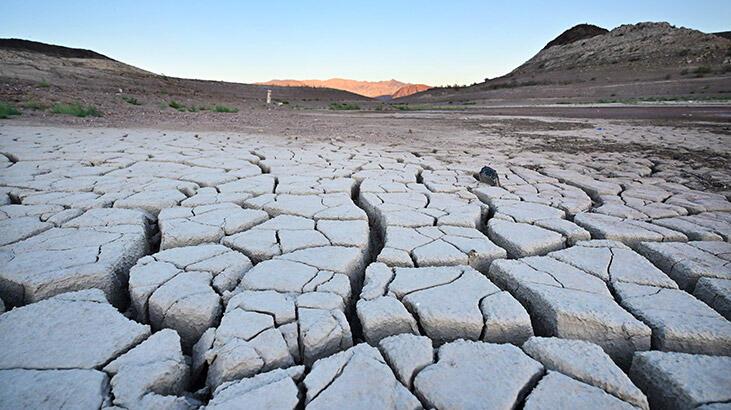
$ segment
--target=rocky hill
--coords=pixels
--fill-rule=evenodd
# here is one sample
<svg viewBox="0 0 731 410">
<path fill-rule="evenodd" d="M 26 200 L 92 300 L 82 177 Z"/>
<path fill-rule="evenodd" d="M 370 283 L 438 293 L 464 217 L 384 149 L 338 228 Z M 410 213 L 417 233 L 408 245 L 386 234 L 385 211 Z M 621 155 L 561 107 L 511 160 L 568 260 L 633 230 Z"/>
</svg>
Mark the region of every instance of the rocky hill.
<svg viewBox="0 0 731 410">
<path fill-rule="evenodd" d="M 392 98 L 399 98 L 404 97 L 421 92 L 425 91 L 431 88 L 427 85 L 421 84 L 410 84 L 400 87 L 396 92 L 392 94 Z"/>
<path fill-rule="evenodd" d="M 273 80 L 257 84 L 262 85 L 285 86 L 299 86 L 323 88 L 329 88 L 347 91 L 364 96 L 374 98 L 387 99 L 401 97 L 413 94 L 417 92 L 424 91 L 431 87 L 421 84 L 414 84 L 404 83 L 393 79 L 385 81 L 361 81 L 346 79 L 335 78 L 326 80 Z"/>
<path fill-rule="evenodd" d="M 106 75 L 149 76 L 155 74 L 112 59 L 99 53 L 89 50 L 66 47 L 19 39 L 0 39 L 0 77 L 11 78 L 23 80 L 48 81 L 52 79 L 63 80 L 86 77 L 92 79 Z"/>
<path fill-rule="evenodd" d="M 672 97 L 682 95 L 714 94 L 719 95 L 731 92 L 731 40 L 718 35 L 708 34 L 696 30 L 675 27 L 667 23 L 640 23 L 621 26 L 607 32 L 596 26 L 580 25 L 568 30 L 550 42 L 533 57 L 507 75 L 468 87 L 433 89 L 404 99 L 437 101 L 450 100 L 496 100 L 535 99 L 569 101 L 577 98 L 585 100 L 657 97 Z"/>
<path fill-rule="evenodd" d="M 591 24 L 579 24 L 567 30 L 550 42 L 544 47 L 544 50 L 554 46 L 564 45 L 573 43 L 577 41 L 583 40 L 608 33 L 608 30 Z"/>
<path fill-rule="evenodd" d="M 90 50 L 73 48 L 43 43 L 29 40 L 10 38 L 12 39 L 0 39 L 0 49 L 21 51 L 28 51 L 42 54 L 53 57 L 75 58 L 82 59 L 91 59 L 112 60 L 108 57 Z"/>
<path fill-rule="evenodd" d="M 604 70 L 610 67 L 630 67 L 635 71 L 639 70 L 652 71 L 672 67 L 707 66 L 720 66 L 731 61 L 727 54 L 731 45 L 729 40 L 686 28 L 677 28 L 667 23 L 641 23 L 632 25 L 623 25 L 605 34 L 553 47 L 547 46 L 532 58 L 512 72 L 513 76 L 528 73 L 533 75 L 553 71 L 581 71 Z"/>
</svg>

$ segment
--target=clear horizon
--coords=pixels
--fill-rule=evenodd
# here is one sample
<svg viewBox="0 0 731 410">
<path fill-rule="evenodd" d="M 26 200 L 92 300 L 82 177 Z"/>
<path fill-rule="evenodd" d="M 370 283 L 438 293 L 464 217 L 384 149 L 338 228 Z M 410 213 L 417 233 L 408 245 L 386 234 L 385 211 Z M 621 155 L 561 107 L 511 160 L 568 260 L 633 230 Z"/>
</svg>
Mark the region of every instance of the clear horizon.
<svg viewBox="0 0 731 410">
<path fill-rule="evenodd" d="M 538 52 L 549 41 L 576 24 L 587 23 L 610 29 L 643 21 L 666 21 L 674 25 L 710 32 L 731 31 L 731 2 L 714 0 L 696 1 L 616 1 L 610 4 L 588 4 L 584 1 L 566 1 L 555 4 L 524 0 L 519 8 L 510 2 L 464 1 L 425 5 L 414 1 L 391 2 L 379 1 L 357 4 L 328 1 L 301 2 L 285 1 L 269 4 L 222 1 L 215 4 L 189 1 L 143 2 L 139 1 L 101 2 L 88 1 L 60 2 L 27 0 L 0 4 L 0 38 L 14 37 L 70 47 L 89 49 L 149 71 L 169 76 L 250 83 L 281 79 L 299 80 L 340 78 L 365 81 L 395 80 L 432 85 L 469 84 L 508 73 Z"/>
</svg>

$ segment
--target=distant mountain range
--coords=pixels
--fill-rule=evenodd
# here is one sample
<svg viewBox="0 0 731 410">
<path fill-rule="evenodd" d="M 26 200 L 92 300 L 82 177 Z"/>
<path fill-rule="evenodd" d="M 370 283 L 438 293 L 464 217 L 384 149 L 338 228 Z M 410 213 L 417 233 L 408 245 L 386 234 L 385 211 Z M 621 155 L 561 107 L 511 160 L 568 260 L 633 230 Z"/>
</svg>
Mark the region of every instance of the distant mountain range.
<svg viewBox="0 0 731 410">
<path fill-rule="evenodd" d="M 346 79 L 335 78 L 326 80 L 294 80 L 290 79 L 280 80 L 273 80 L 256 84 L 261 85 L 295 87 L 306 87 L 329 88 L 346 91 L 364 96 L 386 100 L 407 96 L 412 94 L 430 89 L 432 87 L 422 84 L 415 84 L 405 83 L 392 79 L 393 80 L 370 82 L 372 81 L 361 81 Z"/>
</svg>

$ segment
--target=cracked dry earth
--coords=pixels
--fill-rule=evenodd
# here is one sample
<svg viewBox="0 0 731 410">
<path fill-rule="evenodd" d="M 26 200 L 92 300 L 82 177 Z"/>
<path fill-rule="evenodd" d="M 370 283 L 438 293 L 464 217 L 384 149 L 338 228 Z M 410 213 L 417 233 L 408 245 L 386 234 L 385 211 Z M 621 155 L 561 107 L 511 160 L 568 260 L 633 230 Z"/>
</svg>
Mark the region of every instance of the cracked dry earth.
<svg viewBox="0 0 731 410">
<path fill-rule="evenodd" d="M 3 127 L 0 161 L 0 342 L 0 408 L 253 409 L 386 409 L 727 408 L 731 407 L 731 203 L 722 194 L 694 190 L 673 181 L 672 169 L 643 159 L 609 157 L 594 162 L 579 154 L 566 157 L 508 155 L 487 149 L 468 157 L 437 150 L 425 155 L 364 142 L 310 141 L 206 133 Z M 501 187 L 481 183 L 475 174 L 487 163 L 499 172 Z"/>
</svg>

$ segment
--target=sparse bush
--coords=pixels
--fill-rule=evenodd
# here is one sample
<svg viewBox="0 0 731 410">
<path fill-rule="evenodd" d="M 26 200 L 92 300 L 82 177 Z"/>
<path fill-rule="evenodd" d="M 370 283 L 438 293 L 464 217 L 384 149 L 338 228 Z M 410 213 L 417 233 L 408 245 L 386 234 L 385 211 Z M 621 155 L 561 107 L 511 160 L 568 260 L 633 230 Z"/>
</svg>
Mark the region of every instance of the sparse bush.
<svg viewBox="0 0 731 410">
<path fill-rule="evenodd" d="M 12 116 L 16 116 L 21 115 L 20 111 L 14 106 L 8 103 L 4 102 L 0 102 L 0 119 L 6 119 L 11 117 Z"/>
<path fill-rule="evenodd" d="M 37 84 L 38 89 L 39 88 L 49 88 L 50 86 L 50 84 L 45 80 L 44 80 Z"/>
<path fill-rule="evenodd" d="M 680 75 L 682 75 L 683 76 L 688 74 L 689 72 L 689 71 L 686 67 L 686 69 L 681 70 Z"/>
<path fill-rule="evenodd" d="M 670 80 L 671 78 L 671 74 L 666 74 L 664 77 L 665 80 Z"/>
<path fill-rule="evenodd" d="M 175 100 L 170 100 L 168 104 L 168 106 L 179 111 L 183 111 L 185 110 L 185 106 Z"/>
<path fill-rule="evenodd" d="M 100 117 L 103 115 L 98 111 L 96 107 L 90 105 L 88 106 L 84 106 L 79 103 L 57 103 L 52 106 L 52 112 L 58 114 L 64 114 L 71 115 L 79 117 L 86 117 L 91 116 L 96 117 Z"/>
<path fill-rule="evenodd" d="M 28 109 L 37 110 L 43 110 L 48 108 L 49 106 L 48 105 L 36 100 L 29 100 L 23 104 L 23 107 Z"/>
<path fill-rule="evenodd" d="M 129 96 L 122 96 L 122 99 L 126 102 L 132 105 L 141 105 L 143 104 L 136 99 L 136 98 Z"/>
<path fill-rule="evenodd" d="M 449 103 L 448 101 L 447 105 L 419 104 L 410 105 L 407 103 L 393 103 L 389 104 L 389 107 L 401 111 L 450 111 L 461 110 L 465 109 L 464 105 L 473 105 L 468 102 L 456 103 L 453 102 Z"/>
<path fill-rule="evenodd" d="M 212 111 L 220 113 L 235 113 L 239 111 L 237 108 L 230 107 L 223 105 L 215 105 L 212 110 Z"/>
<path fill-rule="evenodd" d="M 340 103 L 334 102 L 329 104 L 329 109 L 332 110 L 359 110 L 360 108 L 357 104 L 345 103 Z"/>
<path fill-rule="evenodd" d="M 711 68 L 707 66 L 699 66 L 692 72 L 694 73 L 696 77 L 702 77 L 712 72 Z"/>
<path fill-rule="evenodd" d="M 509 89 L 528 86 L 534 86 L 538 85 L 549 84 L 547 82 L 543 82 L 531 80 L 526 81 L 522 82 L 518 82 L 514 80 L 510 80 L 512 81 L 505 83 L 491 84 L 483 86 L 482 88 L 488 90 Z"/>
</svg>

